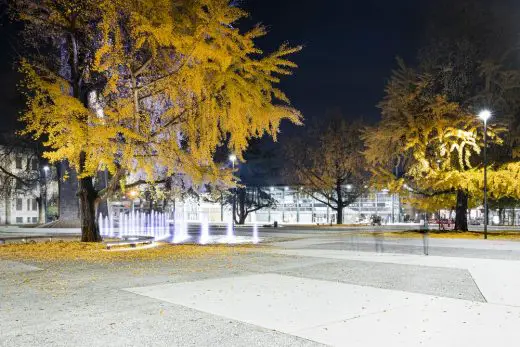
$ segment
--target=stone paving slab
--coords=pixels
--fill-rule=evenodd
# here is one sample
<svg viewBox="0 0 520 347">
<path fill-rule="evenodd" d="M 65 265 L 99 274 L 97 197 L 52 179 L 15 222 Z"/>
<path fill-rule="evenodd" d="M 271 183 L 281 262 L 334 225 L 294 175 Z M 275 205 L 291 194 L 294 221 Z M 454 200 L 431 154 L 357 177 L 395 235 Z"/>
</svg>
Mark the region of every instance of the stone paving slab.
<svg viewBox="0 0 520 347">
<path fill-rule="evenodd" d="M 303 337 L 330 345 L 343 346 L 374 346 L 397 347 L 415 346 L 434 347 L 459 347 L 463 346 L 480 347 L 498 346 L 502 347 L 517 346 L 520 339 L 520 310 L 516 308 L 507 308 L 502 306 L 477 303 L 473 304 L 467 302 L 450 299 L 437 299 L 420 306 L 413 306 L 401 307 L 372 315 L 367 315 L 354 319 L 327 324 L 296 332 L 295 335 Z"/>
<path fill-rule="evenodd" d="M 341 283 L 270 274 L 215 279 L 185 283 L 170 284 L 126 289 L 130 292 L 240 321 L 331 345 L 344 346 L 416 346 L 420 345 L 435 346 L 461 346 L 461 341 L 470 341 L 474 347 L 487 346 L 492 341 L 501 346 L 516 346 L 520 336 L 520 308 L 470 302 L 391 290 L 373 288 Z"/>
<path fill-rule="evenodd" d="M 196 309 L 202 311 L 287 333 L 330 322 L 358 317 L 412 304 L 421 304 L 431 300 L 430 296 L 351 285 L 340 283 L 273 274 L 259 274 L 246 276 L 212 279 L 200 281 L 161 285 L 126 289 L 133 293 Z"/>
<path fill-rule="evenodd" d="M 425 256 L 405 254 L 395 254 L 356 252 L 336 250 L 325 250 L 305 249 L 303 250 L 273 250 L 272 252 L 278 254 L 334 259 L 366 261 L 380 263 L 405 264 L 433 267 L 438 267 L 466 269 L 470 272 L 476 284 L 487 302 L 491 303 L 514 306 L 520 307 L 520 261 L 509 261 L 505 260 L 430 256 Z"/>
<path fill-rule="evenodd" d="M 486 301 L 468 270 L 463 269 L 440 267 L 429 267 L 405 264 L 397 264 L 350 260 L 336 261 L 325 264 L 317 264 L 270 271 L 286 275 L 354 284 L 386 289 L 391 289 L 458 299 L 482 302 Z"/>
</svg>

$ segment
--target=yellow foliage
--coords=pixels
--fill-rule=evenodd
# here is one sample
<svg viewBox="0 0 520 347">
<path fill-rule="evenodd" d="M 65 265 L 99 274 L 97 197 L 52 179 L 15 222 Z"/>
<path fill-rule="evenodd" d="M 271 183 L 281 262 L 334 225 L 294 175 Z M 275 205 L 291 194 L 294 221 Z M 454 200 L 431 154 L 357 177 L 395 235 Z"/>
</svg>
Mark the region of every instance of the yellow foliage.
<svg viewBox="0 0 520 347">
<path fill-rule="evenodd" d="M 431 94 L 431 81 L 429 76 L 420 76 L 413 70 L 402 65 L 394 74 L 386 89 L 386 97 L 380 104 L 382 111 L 382 120 L 378 125 L 367 129 L 364 136 L 366 143 L 365 155 L 374 175 L 374 179 L 379 186 L 387 186 L 393 191 L 410 196 L 408 201 L 424 210 L 435 210 L 441 207 L 453 206 L 454 199 L 453 194 L 458 190 L 469 192 L 475 197 L 479 196 L 483 186 L 483 178 L 480 153 L 483 146 L 483 124 L 474 114 L 457 103 L 449 102 L 444 95 Z M 495 126 L 488 126 L 488 144 L 499 145 L 503 142 L 499 135 L 505 130 Z M 497 180 L 506 179 L 507 175 L 503 169 L 489 175 Z M 508 189 L 517 191 L 517 185 Z M 394 173 L 399 170 L 399 179 Z M 492 188 L 499 185 L 492 182 Z M 421 197 L 410 192 L 418 193 Z"/>
<path fill-rule="evenodd" d="M 21 63 L 29 98 L 27 112 L 20 118 L 26 125 L 24 132 L 44 139 L 48 150 L 44 155 L 51 161 L 68 160 L 81 177 L 94 177 L 99 170 L 107 169 L 111 173 L 142 173 L 150 183 L 160 177 L 182 173 L 196 181 L 219 180 L 231 184 L 230 170 L 223 170 L 213 162 L 217 147 L 226 146 L 240 158 L 250 139 L 268 134 L 275 139 L 282 119 L 301 124 L 301 114 L 291 106 L 285 94 L 276 87 L 282 75 L 290 75 L 296 65 L 286 57 L 302 48 L 283 45 L 272 54 L 263 54 L 253 40 L 266 34 L 265 28 L 259 25 L 244 33 L 234 26 L 248 14 L 225 0 L 99 0 L 94 11 L 87 5 L 74 10 L 89 18 L 88 36 L 81 42 L 81 52 L 87 51 L 93 60 L 84 62 L 82 92 L 74 96 L 74 81 L 64 78 L 59 71 L 41 67 L 28 60 Z M 53 17 L 68 16 L 70 12 L 62 13 L 64 7 L 45 2 Z M 19 16 L 36 26 L 38 18 L 31 16 Z M 59 0 L 71 8 L 76 1 Z M 67 21 L 64 26 L 73 25 Z"/>
</svg>

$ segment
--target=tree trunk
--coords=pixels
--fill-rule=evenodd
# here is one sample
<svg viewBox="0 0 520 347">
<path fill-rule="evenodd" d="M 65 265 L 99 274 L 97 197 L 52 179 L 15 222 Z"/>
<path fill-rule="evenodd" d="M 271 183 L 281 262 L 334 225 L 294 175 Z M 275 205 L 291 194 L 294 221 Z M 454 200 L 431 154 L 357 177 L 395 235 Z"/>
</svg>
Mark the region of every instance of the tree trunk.
<svg viewBox="0 0 520 347">
<path fill-rule="evenodd" d="M 455 230 L 462 231 L 468 231 L 467 211 L 468 207 L 468 196 L 466 192 L 459 190 L 457 193 L 456 211 L 455 224 Z"/>
<path fill-rule="evenodd" d="M 241 214 L 239 217 L 239 219 L 237 223 L 239 225 L 244 225 L 247 217 L 247 214 Z"/>
<path fill-rule="evenodd" d="M 342 205 L 339 205 L 337 211 L 337 224 L 339 225 L 343 224 L 343 209 Z"/>
<path fill-rule="evenodd" d="M 336 185 L 337 205 L 337 218 L 336 224 L 339 225 L 343 224 L 343 200 L 341 182 L 337 180 Z"/>
<path fill-rule="evenodd" d="M 238 220 L 236 219 L 235 218 L 236 224 L 242 225 L 244 224 L 248 214 L 246 210 L 246 189 L 244 188 L 239 188 L 235 197 L 235 198 L 237 206 L 236 207 Z"/>
<path fill-rule="evenodd" d="M 81 231 L 82 235 L 81 240 L 83 242 L 99 242 L 102 240 L 100 234 L 97 217 L 96 219 L 99 202 L 99 198 L 98 193 L 93 184 L 92 177 L 79 178 L 79 192 L 78 192 L 80 204 Z"/>
</svg>

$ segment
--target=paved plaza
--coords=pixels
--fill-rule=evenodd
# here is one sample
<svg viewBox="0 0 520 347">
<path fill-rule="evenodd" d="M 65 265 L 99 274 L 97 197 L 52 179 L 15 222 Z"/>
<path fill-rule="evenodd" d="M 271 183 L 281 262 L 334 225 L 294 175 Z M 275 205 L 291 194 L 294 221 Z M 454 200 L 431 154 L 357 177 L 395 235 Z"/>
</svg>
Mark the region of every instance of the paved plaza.
<svg viewBox="0 0 520 347">
<path fill-rule="evenodd" d="M 260 230 L 266 245 L 245 254 L 237 254 L 222 259 L 202 258 L 175 261 L 135 262 L 112 264 L 75 262 L 51 263 L 0 260 L 0 346 L 6 346 L 375 346 L 518 346 L 520 333 L 520 242 L 472 240 L 430 239 L 426 257 L 422 238 L 404 239 L 356 234 L 351 230 L 341 232 L 307 229 L 300 229 Z"/>
</svg>

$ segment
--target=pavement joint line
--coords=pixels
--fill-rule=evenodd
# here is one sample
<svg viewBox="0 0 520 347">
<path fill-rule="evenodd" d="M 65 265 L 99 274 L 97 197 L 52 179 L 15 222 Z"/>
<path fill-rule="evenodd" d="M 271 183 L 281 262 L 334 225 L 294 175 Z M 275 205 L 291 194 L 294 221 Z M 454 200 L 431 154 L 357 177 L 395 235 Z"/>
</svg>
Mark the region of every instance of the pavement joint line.
<svg viewBox="0 0 520 347">
<path fill-rule="evenodd" d="M 479 292 L 482 297 L 485 301 L 485 303 L 489 303 L 488 299 L 486 297 L 480 288 L 473 275 L 470 269 L 467 269 L 472 280 Z"/>
</svg>

